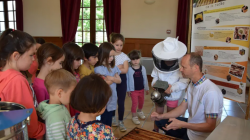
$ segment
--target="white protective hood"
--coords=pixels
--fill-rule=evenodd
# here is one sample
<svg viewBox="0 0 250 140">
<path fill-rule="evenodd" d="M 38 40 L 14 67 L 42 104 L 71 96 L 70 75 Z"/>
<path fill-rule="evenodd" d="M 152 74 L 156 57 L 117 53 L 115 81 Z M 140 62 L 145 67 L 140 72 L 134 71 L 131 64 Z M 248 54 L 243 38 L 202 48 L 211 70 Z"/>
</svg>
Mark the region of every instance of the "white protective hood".
<svg viewBox="0 0 250 140">
<path fill-rule="evenodd" d="M 187 49 L 186 45 L 179 41 L 178 42 L 178 37 L 176 38 L 168 37 L 163 41 L 158 43 L 153 47 L 152 51 L 154 67 L 158 70 L 166 73 L 175 71 L 179 69 L 179 60 L 186 54 L 187 50 Z"/>
</svg>

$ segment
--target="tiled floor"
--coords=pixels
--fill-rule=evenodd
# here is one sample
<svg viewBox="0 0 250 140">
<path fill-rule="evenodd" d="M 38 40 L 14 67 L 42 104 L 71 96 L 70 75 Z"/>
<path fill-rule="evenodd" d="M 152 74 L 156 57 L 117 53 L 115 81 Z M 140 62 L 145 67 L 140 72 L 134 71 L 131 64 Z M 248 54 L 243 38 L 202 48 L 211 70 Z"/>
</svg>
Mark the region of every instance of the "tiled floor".
<svg viewBox="0 0 250 140">
<path fill-rule="evenodd" d="M 150 98 L 150 95 L 145 95 L 145 100 L 144 104 L 143 111 L 146 117 L 146 119 L 144 120 L 140 120 L 141 124 L 139 125 L 134 125 L 131 119 L 132 115 L 130 111 L 132 103 L 131 98 L 127 96 L 125 100 L 125 106 L 124 123 L 127 129 L 127 131 L 125 132 L 120 132 L 119 128 L 117 127 L 112 127 L 113 131 L 115 135 L 118 139 L 122 137 L 122 136 L 126 134 L 135 127 L 144 128 L 142 129 L 150 130 L 150 132 L 153 128 L 153 122 L 150 118 L 150 114 L 155 110 L 154 105 Z M 224 105 L 222 117 L 222 122 L 226 117 L 227 115 L 237 117 L 244 119 L 245 118 L 246 104 L 239 103 L 226 99 L 224 99 Z M 188 112 L 187 110 L 184 116 L 187 117 L 189 116 Z M 162 130 L 161 133 L 163 133 Z M 117 115 L 117 110 L 116 113 Z"/>
</svg>

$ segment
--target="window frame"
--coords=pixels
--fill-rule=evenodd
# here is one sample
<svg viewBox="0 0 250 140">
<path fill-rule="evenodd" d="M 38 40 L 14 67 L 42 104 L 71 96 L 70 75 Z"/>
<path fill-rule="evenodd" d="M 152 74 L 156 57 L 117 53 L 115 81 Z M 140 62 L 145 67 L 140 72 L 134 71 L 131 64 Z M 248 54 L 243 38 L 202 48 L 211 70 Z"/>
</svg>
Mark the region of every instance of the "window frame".
<svg viewBox="0 0 250 140">
<path fill-rule="evenodd" d="M 82 24 L 84 20 L 90 20 L 90 32 L 89 30 L 90 36 L 90 42 L 87 42 L 83 40 L 84 37 L 82 36 L 81 42 L 75 40 L 75 42 L 83 45 L 83 44 L 87 43 L 91 43 L 96 44 L 100 42 L 96 42 L 96 34 L 97 32 L 101 32 L 103 35 L 103 39 L 102 37 L 103 42 L 107 41 L 106 32 L 105 26 L 104 11 L 103 12 L 103 18 L 101 19 L 97 19 L 96 16 L 96 10 L 98 7 L 103 8 L 105 7 L 103 6 L 96 6 L 96 4 L 97 0 L 90 0 L 90 7 L 84 7 L 84 0 L 81 0 L 81 7 L 80 12 L 82 12 L 82 17 L 83 15 L 84 16 L 83 11 L 84 13 L 84 8 L 90 8 L 90 19 L 83 19 L 85 18 L 83 17 L 82 18 L 82 19 L 79 18 L 78 24 L 80 20 L 81 22 L 82 20 Z M 103 20 L 103 30 L 101 31 L 97 31 L 96 28 L 96 21 L 99 20 Z M 83 33 L 87 31 L 84 31 L 83 26 L 82 27 L 82 31 L 75 31 L 77 32 L 81 32 L 83 36 Z M 106 39 L 104 38 L 106 37 Z"/>
<path fill-rule="evenodd" d="M 16 3 L 15 4 L 15 8 L 12 4 L 13 10 L 9 10 L 8 7 L 8 1 L 16 2 L 15 1 L 16 0 L 0 0 L 0 2 L 3 2 L 3 9 L 4 7 L 3 11 L 0 11 L 0 12 L 4 12 L 4 21 L 0 21 L 0 23 L 4 22 L 5 26 L 5 30 L 9 28 L 10 28 L 10 26 L 9 22 L 13 22 L 14 24 L 14 29 L 17 29 L 16 20 Z M 9 11 L 13 12 L 13 21 L 10 21 L 9 18 Z M 4 30 L 2 31 L 0 28 L 0 32 L 3 32 Z"/>
</svg>

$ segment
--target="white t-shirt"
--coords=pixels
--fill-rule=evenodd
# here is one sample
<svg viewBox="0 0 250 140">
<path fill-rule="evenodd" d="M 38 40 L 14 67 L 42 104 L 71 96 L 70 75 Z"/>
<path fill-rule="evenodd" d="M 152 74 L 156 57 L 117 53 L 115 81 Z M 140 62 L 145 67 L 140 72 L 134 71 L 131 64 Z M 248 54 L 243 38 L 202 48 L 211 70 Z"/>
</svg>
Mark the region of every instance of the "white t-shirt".
<svg viewBox="0 0 250 140">
<path fill-rule="evenodd" d="M 189 114 L 188 123 L 205 123 L 206 121 L 206 114 L 214 114 L 214 113 L 218 114 L 216 125 L 216 126 L 220 123 L 221 119 L 222 112 L 223 106 L 223 96 L 221 90 L 212 82 L 208 79 L 207 78 L 204 82 L 199 85 L 195 86 L 191 83 L 189 84 L 187 92 L 185 99 L 187 100 L 188 106 L 188 110 Z M 189 129 L 187 131 L 188 136 L 190 140 L 205 140 L 208 136 L 210 133 L 194 131 Z"/>
<path fill-rule="evenodd" d="M 126 61 L 130 62 L 130 59 L 129 58 L 125 53 L 121 52 L 121 54 L 115 56 L 115 66 L 121 65 L 122 64 Z"/>
<path fill-rule="evenodd" d="M 172 85 L 172 89 L 171 87 L 172 92 L 170 96 L 169 97 L 165 96 L 164 99 L 172 101 L 179 100 L 182 95 L 187 87 L 189 82 L 189 79 L 184 78 L 179 70 L 172 72 L 165 73 L 157 70 L 155 67 L 152 72 L 151 77 L 153 77 L 153 79 L 151 84 L 152 88 L 153 86 L 157 80 L 165 81 Z"/>
</svg>

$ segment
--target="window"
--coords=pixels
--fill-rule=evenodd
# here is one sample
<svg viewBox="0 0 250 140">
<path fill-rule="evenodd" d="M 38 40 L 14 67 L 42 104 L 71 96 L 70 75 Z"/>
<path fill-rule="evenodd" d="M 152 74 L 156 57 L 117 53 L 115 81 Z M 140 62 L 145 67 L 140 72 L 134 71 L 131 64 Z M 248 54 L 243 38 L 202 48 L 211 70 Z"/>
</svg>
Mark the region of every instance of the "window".
<svg viewBox="0 0 250 140">
<path fill-rule="evenodd" d="M 16 26 L 16 9 L 15 0 L 0 0 L 0 33 L 1 33 L 6 29 L 10 28 L 14 29 L 18 28 Z"/>
<path fill-rule="evenodd" d="M 106 29 L 105 25 L 104 16 L 103 4 L 103 0 L 82 0 L 81 3 L 80 13 L 79 18 L 78 26 L 75 38 L 75 42 L 80 46 L 81 46 L 86 43 L 92 43 L 97 45 L 98 46 L 102 43 L 106 41 L 107 41 Z"/>
</svg>

